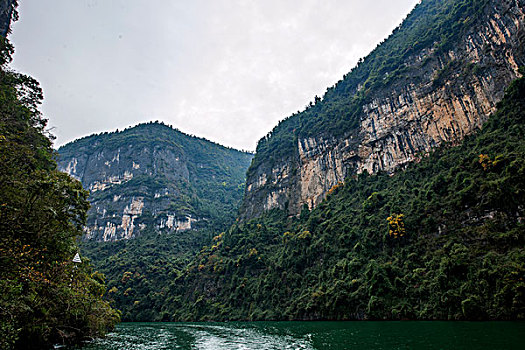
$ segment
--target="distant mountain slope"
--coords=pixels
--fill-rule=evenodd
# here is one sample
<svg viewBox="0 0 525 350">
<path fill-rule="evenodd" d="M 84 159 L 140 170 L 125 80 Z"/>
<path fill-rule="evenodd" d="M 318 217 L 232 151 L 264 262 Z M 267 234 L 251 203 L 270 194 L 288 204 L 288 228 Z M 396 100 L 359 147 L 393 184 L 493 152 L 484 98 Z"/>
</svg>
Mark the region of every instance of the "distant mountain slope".
<svg viewBox="0 0 525 350">
<path fill-rule="evenodd" d="M 241 210 L 243 219 L 256 217 L 273 208 L 285 209 L 291 214 L 298 214 L 304 206 L 310 209 L 321 203 L 330 189 L 350 176 L 364 172 L 393 171 L 443 143 L 456 143 L 480 127 L 494 110 L 508 84 L 519 76 L 518 67 L 525 64 L 525 0 L 422 0 L 395 31 L 338 83 L 328 89 L 322 98 L 316 98 L 305 111 L 293 115 L 279 123 L 267 136 L 259 141 L 256 154 L 248 173 L 245 198 Z"/>
<path fill-rule="evenodd" d="M 2 0 L 0 3 L 0 36 L 7 37 L 10 27 L 11 20 L 15 10 L 17 3 L 15 0 Z"/>
<path fill-rule="evenodd" d="M 89 136 L 75 141 L 60 148 L 58 161 L 59 169 L 68 173 L 81 181 L 85 188 L 89 190 L 92 207 L 88 213 L 87 234 L 85 238 L 100 241 L 112 241 L 134 237 L 142 231 L 176 231 L 207 227 L 212 228 L 229 226 L 236 217 L 238 205 L 243 193 L 245 174 L 252 158 L 251 154 L 224 147 L 201 138 L 192 137 L 168 126 L 158 123 L 139 124 L 123 131 Z"/>
</svg>

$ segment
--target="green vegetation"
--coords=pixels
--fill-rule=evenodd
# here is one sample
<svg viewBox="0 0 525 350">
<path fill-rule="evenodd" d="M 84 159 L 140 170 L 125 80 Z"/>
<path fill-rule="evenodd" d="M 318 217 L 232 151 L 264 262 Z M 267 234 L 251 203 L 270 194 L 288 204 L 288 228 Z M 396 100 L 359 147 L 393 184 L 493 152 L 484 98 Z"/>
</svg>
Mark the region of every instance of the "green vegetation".
<svg viewBox="0 0 525 350">
<path fill-rule="evenodd" d="M 126 321 L 234 320 L 413 319 L 525 319 L 525 113 L 525 79 L 513 82 L 496 112 L 477 135 L 467 137 L 459 147 L 442 147 L 396 174 L 355 175 L 331 188 L 325 201 L 312 211 L 305 208 L 298 217 L 289 217 L 285 211 L 273 210 L 249 222 L 235 222 L 237 207 L 243 192 L 244 171 L 252 155 L 240 152 L 233 158 L 224 148 L 203 139 L 196 139 L 160 123 L 147 123 L 115 133 L 95 134 L 60 148 L 61 159 L 119 151 L 125 144 L 134 156 L 147 149 L 145 154 L 164 153 L 157 164 L 148 163 L 146 155 L 140 160 L 141 170 L 130 180 L 93 193 L 90 200 L 112 219 L 123 213 L 116 196 L 143 197 L 145 204 L 167 189 L 163 203 L 158 207 L 145 208 L 134 224 L 147 227 L 136 239 L 114 242 L 82 242 L 82 250 L 108 278 L 108 290 L 103 303 L 99 298 L 105 293 L 101 274 L 92 273 L 87 263 L 76 269 L 70 261 L 87 210 L 86 195 L 79 183 L 56 171 L 49 140 L 43 135 L 45 124 L 36 107 L 42 96 L 35 80 L 2 70 L 2 118 L 0 140 L 2 152 L 0 214 L 2 273 L 0 277 L 3 293 L 0 300 L 2 347 L 75 341 L 86 335 L 99 335 L 119 318 L 109 305 L 117 307 Z M 249 173 L 264 163 L 294 157 L 298 139 L 310 136 L 343 136 L 356 131 L 363 106 L 377 94 L 405 86 L 408 78 L 413 84 L 425 80 L 437 87 L 458 71 L 461 80 L 487 69 L 482 64 L 466 65 L 455 60 L 440 60 L 463 33 L 482 19 L 487 0 L 427 0 L 420 3 L 393 34 L 322 97 L 281 123 L 259 143 Z M 161 232 L 155 227 L 159 213 L 202 218 L 197 231 Z M 89 213 L 88 226 L 98 218 L 95 209 Z M 174 161 L 184 160 L 184 167 L 173 166 Z M 2 51 L 11 54 L 8 45 Z"/>
<path fill-rule="evenodd" d="M 145 205 L 142 214 L 135 218 L 136 231 L 134 239 L 110 242 L 82 241 L 81 248 L 83 254 L 91 258 L 97 270 L 103 272 L 107 278 L 108 292 L 106 298 L 113 306 L 121 311 L 123 320 L 143 321 L 152 320 L 159 321 L 165 319 L 166 299 L 171 281 L 178 276 L 204 244 L 212 238 L 212 232 L 230 227 L 235 221 L 238 207 L 244 191 L 245 174 L 253 154 L 226 148 L 204 139 L 191 136 L 158 122 L 153 122 L 139 125 L 119 132 L 92 135 L 69 144 L 59 149 L 60 159 L 64 167 L 74 158 L 84 157 L 94 159 L 100 154 L 106 154 L 111 159 L 118 151 L 120 172 L 131 168 L 135 176 L 130 180 L 90 194 L 92 208 L 88 213 L 88 226 L 106 226 L 100 214 L 101 210 L 105 210 L 106 220 L 120 226 L 123 207 L 129 204 L 131 197 L 143 197 Z M 191 225 L 194 230 L 178 231 L 160 227 L 161 218 L 165 220 L 168 214 L 184 220 L 187 214 L 199 220 Z M 89 171 L 83 173 L 83 181 L 100 180 L 101 174 L 109 171 L 103 158 L 99 163 L 85 165 L 79 159 L 77 167 L 85 166 Z M 135 163 L 141 164 L 139 169 L 132 169 Z M 163 194 L 158 199 L 155 194 Z M 140 225 L 144 227 L 138 232 Z"/>
<path fill-rule="evenodd" d="M 134 218 L 134 239 L 112 242 L 82 241 L 81 248 L 83 254 L 91 258 L 97 270 L 103 272 L 107 278 L 108 292 L 106 298 L 113 306 L 121 311 L 123 320 L 145 321 L 150 320 L 160 321 L 166 318 L 167 296 L 171 281 L 176 278 L 205 243 L 211 240 L 212 232 L 223 230 L 234 223 L 244 190 L 245 174 L 253 154 L 226 148 L 204 139 L 190 136 L 161 123 L 153 122 L 139 125 L 119 132 L 92 135 L 69 144 L 59 149 L 61 166 L 65 168 L 74 157 L 77 161 L 76 170 L 87 186 L 111 171 L 113 175 L 127 171 L 133 172 L 133 178 L 120 184 L 111 184 L 108 188 L 90 193 L 92 208 L 88 213 L 87 226 L 105 226 L 107 221 L 116 225 L 121 225 L 123 211 L 133 197 L 143 197 L 144 205 L 142 213 Z M 173 215 L 177 219 L 184 219 L 188 215 L 198 220 L 192 223 L 192 230 L 180 231 L 161 226 L 161 220 L 166 221 L 167 215 Z M 112 159 L 118 153 L 119 161 L 107 166 L 106 161 Z M 94 240 L 101 240 L 100 234 Z"/>
<path fill-rule="evenodd" d="M 382 173 L 372 176 L 364 174 L 350 178 L 342 185 L 337 186 L 323 203 L 310 212 L 305 209 L 298 218 L 289 218 L 284 212 L 275 210 L 246 223 L 237 223 L 228 230 L 214 237 L 209 246 L 204 247 L 184 273 L 177 273 L 171 282 L 164 311 L 170 320 L 299 319 L 439 319 L 447 320 L 525 319 L 525 78 L 511 84 L 497 111 L 478 134 L 469 137 L 458 147 L 443 147 L 392 176 Z"/>
<path fill-rule="evenodd" d="M 27 76 L 10 71 L 6 66 L 10 61 L 13 49 L 7 40 L 0 37 L 0 267 L 0 349 L 38 349 L 51 347 L 53 343 L 69 343 L 78 342 L 84 338 L 102 335 L 118 321 L 120 315 L 101 299 L 105 289 L 102 275 L 92 271 L 89 263 L 75 264 L 71 260 L 78 250 L 77 239 L 81 233 L 88 205 L 87 196 L 80 183 L 57 170 L 51 143 L 45 132 L 46 121 L 37 109 L 43 97 L 37 81 Z"/>
<path fill-rule="evenodd" d="M 170 286 L 173 280 L 179 277 L 203 245 L 211 239 L 209 230 L 202 229 L 198 231 L 175 232 L 168 234 L 160 234 L 151 231 L 145 232 L 137 238 L 113 242 L 97 242 L 91 241 L 83 242 L 81 248 L 87 255 L 92 256 L 97 269 L 104 272 L 107 280 L 107 292 L 106 299 L 122 312 L 122 321 L 167 321 L 170 317 L 169 311 L 172 296 L 169 296 Z"/>
<path fill-rule="evenodd" d="M 498 110 L 478 134 L 468 137 L 460 146 L 440 148 L 394 175 L 386 174 L 352 176 L 330 190 L 326 200 L 311 212 L 304 208 L 299 217 L 289 217 L 285 211 L 273 210 L 249 222 L 234 222 L 231 214 L 219 224 L 197 232 L 166 236 L 151 232 L 134 241 L 85 245 L 86 252 L 97 259 L 97 266 L 108 275 L 110 291 L 107 299 L 121 309 L 125 320 L 205 320 L 440 319 L 444 320 L 525 319 L 525 255 L 524 244 L 525 154 L 524 135 L 525 81 L 519 79 L 509 89 Z M 261 165 L 288 158 L 293 162 L 298 139 L 313 136 L 340 137 L 356 131 L 363 106 L 376 96 L 406 86 L 408 80 L 415 84 L 424 82 L 432 89 L 454 76 L 455 81 L 467 82 L 473 74 L 481 74 L 491 67 L 450 59 L 447 54 L 461 36 L 484 20 L 487 0 L 427 0 L 420 3 L 397 29 L 367 57 L 321 98 L 317 97 L 305 110 L 284 120 L 259 143 L 249 173 Z M 227 193 L 213 194 L 222 189 L 215 185 L 228 179 L 211 180 L 204 175 L 197 186 L 190 184 L 185 198 L 222 198 Z M 176 206 L 196 210 L 195 202 L 173 200 Z M 187 148 L 176 141 L 173 147 Z M 217 211 L 220 216 L 234 211 Z"/>
<path fill-rule="evenodd" d="M 263 163 L 270 163 L 285 158 L 292 159 L 296 151 L 297 140 L 314 136 L 337 137 L 353 133 L 359 124 L 363 106 L 380 93 L 405 88 L 408 80 L 413 85 L 429 79 L 439 70 L 437 79 L 443 79 L 451 73 L 452 62 L 442 69 L 441 64 L 450 60 L 446 54 L 463 34 L 470 29 L 483 18 L 488 0 L 425 0 L 416 6 L 399 27 L 395 29 L 391 35 L 377 46 L 367 57 L 359 61 L 357 65 L 336 84 L 328 88 L 322 98 L 316 97 L 302 112 L 298 112 L 283 120 L 265 137 L 260 140 L 257 146 L 256 154 L 249 172 L 253 172 Z M 483 70 L 479 65 L 471 69 Z M 423 59 L 417 59 L 419 54 L 423 54 Z"/>
</svg>

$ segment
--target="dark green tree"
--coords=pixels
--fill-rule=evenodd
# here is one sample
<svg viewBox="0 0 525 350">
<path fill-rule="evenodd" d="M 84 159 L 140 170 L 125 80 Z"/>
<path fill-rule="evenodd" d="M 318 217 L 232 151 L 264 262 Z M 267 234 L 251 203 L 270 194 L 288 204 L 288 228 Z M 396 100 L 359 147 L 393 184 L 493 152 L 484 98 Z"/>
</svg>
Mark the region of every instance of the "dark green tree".
<svg viewBox="0 0 525 350">
<path fill-rule="evenodd" d="M 102 275 L 93 272 L 87 261 L 76 266 L 71 260 L 78 250 L 77 239 L 82 232 L 82 227 L 88 207 L 87 196 L 80 183 L 57 170 L 51 141 L 45 130 L 46 121 L 37 108 L 42 100 L 42 92 L 37 81 L 30 77 L 12 71 L 7 67 L 14 49 L 6 39 L 0 36 L 0 267 L 0 349 L 38 349 L 50 347 L 53 343 L 70 343 L 79 341 L 85 337 L 101 335 L 118 321 L 120 315 L 101 299 L 105 289 Z"/>
</svg>

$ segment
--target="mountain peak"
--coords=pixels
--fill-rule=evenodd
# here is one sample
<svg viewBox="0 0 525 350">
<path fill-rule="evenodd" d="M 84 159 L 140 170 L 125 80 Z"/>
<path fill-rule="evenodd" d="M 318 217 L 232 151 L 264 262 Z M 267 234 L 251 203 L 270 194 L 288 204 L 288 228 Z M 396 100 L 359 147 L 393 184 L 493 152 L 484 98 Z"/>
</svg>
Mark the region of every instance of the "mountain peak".
<svg viewBox="0 0 525 350">
<path fill-rule="evenodd" d="M 147 122 L 119 131 L 91 135 L 67 144 L 59 149 L 59 169 L 79 179 L 90 193 L 92 207 L 88 214 L 87 239 L 108 241 L 131 238 L 143 231 L 174 231 L 201 229 L 226 222 L 233 222 L 242 193 L 246 170 L 251 162 L 251 154 L 227 148 L 204 139 L 191 136 L 161 122 Z"/>
</svg>

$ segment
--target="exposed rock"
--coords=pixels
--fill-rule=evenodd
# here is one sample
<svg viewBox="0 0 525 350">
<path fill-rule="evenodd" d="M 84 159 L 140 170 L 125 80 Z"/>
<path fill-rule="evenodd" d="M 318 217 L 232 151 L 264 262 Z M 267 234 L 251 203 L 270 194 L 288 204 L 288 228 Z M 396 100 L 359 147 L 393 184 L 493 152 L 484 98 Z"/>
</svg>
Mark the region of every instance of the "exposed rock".
<svg viewBox="0 0 525 350">
<path fill-rule="evenodd" d="M 306 138 L 298 136 L 294 152 L 276 161 L 263 161 L 249 174 L 241 215 L 245 219 L 257 216 L 264 211 L 274 208 L 287 209 L 292 216 L 298 214 L 303 206 L 311 208 L 319 204 L 331 188 L 349 176 L 363 172 L 374 173 L 381 171 L 392 172 L 407 163 L 416 160 L 437 146 L 446 143 L 454 144 L 481 127 L 495 109 L 509 83 L 520 75 L 517 69 L 525 63 L 524 45 L 525 37 L 524 2 L 520 0 L 492 0 L 488 4 L 483 18 L 459 39 L 454 49 L 444 54 L 437 54 L 435 47 L 425 48 L 404 62 L 405 67 L 413 67 L 417 75 L 395 83 L 395 88 L 377 89 L 371 92 L 370 102 L 363 105 L 358 127 L 342 136 L 334 137 L 325 134 Z M 354 94 L 365 86 L 363 82 L 358 84 Z"/>
<path fill-rule="evenodd" d="M 0 0 L 0 36 L 5 38 L 9 32 L 11 22 L 13 18 L 14 10 L 15 0 Z"/>
<path fill-rule="evenodd" d="M 164 125 L 150 122 L 118 133 L 95 135 L 68 144 L 60 149 L 59 168 L 81 181 L 90 194 L 91 208 L 89 212 L 85 239 L 108 241 L 133 238 L 145 230 L 172 232 L 204 228 L 228 217 L 233 221 L 238 203 L 241 198 L 245 172 L 253 155 L 223 147 L 205 140 L 192 137 Z M 218 188 L 228 196 L 220 197 L 214 191 Z"/>
</svg>

